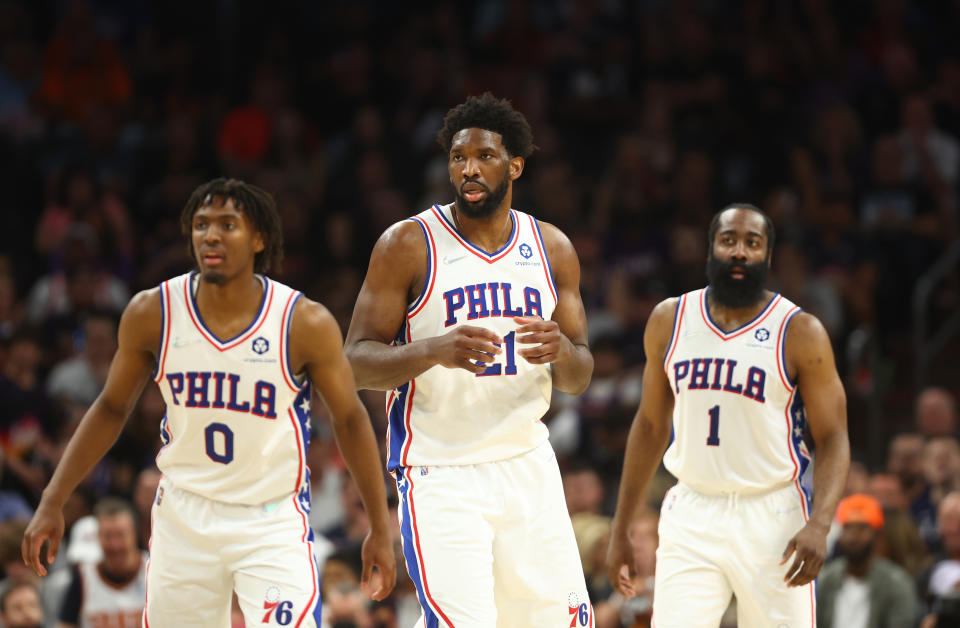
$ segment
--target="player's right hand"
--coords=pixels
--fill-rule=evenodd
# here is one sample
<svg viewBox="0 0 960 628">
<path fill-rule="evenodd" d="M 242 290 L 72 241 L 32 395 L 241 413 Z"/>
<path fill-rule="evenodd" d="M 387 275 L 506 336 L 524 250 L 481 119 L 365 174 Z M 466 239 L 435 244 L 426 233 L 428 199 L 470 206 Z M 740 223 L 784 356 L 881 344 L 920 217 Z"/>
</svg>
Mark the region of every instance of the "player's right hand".
<svg viewBox="0 0 960 628">
<path fill-rule="evenodd" d="M 431 345 L 431 353 L 436 363 L 448 368 L 460 368 L 475 373 L 483 373 L 496 355 L 501 354 L 503 340 L 499 335 L 487 329 L 478 326 L 462 325 L 447 333 L 430 339 Z"/>
<path fill-rule="evenodd" d="M 373 600 L 381 601 L 387 597 L 394 588 L 396 581 L 396 558 L 390 533 L 375 533 L 372 529 L 367 535 L 361 546 L 362 569 L 361 580 L 361 589 Z"/>
<path fill-rule="evenodd" d="M 626 533 L 618 534 L 614 531 L 611 535 L 606 561 L 606 567 L 608 579 L 612 586 L 622 595 L 626 598 L 634 597 L 637 593 L 633 584 L 635 573 L 633 548 Z"/>
<path fill-rule="evenodd" d="M 21 547 L 22 555 L 25 565 L 32 568 L 37 575 L 44 576 L 48 574 L 46 565 L 50 565 L 55 561 L 64 532 L 65 525 L 61 509 L 47 506 L 42 499 L 25 532 Z M 44 546 L 48 540 L 49 547 Z"/>
</svg>

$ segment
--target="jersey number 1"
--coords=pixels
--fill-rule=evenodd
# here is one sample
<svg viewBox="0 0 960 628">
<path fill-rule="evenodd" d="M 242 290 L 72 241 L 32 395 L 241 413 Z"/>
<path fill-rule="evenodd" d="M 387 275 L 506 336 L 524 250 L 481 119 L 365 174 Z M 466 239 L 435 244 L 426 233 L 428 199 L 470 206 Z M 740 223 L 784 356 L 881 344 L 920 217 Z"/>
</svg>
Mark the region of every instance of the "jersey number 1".
<svg viewBox="0 0 960 628">
<path fill-rule="evenodd" d="M 720 442 L 718 433 L 719 429 L 719 420 L 720 410 L 719 405 L 714 405 L 708 412 L 710 419 L 710 425 L 709 434 L 706 440 L 706 444 L 709 446 L 719 446 Z"/>
<path fill-rule="evenodd" d="M 504 337 L 506 366 L 503 370 L 503 374 L 508 375 L 516 375 L 517 369 L 515 359 L 515 332 L 511 332 Z M 476 376 L 501 375 L 501 364 L 497 363 L 489 366 L 481 373 L 476 374 Z M 478 365 L 483 365 L 484 363 L 478 361 Z"/>
</svg>

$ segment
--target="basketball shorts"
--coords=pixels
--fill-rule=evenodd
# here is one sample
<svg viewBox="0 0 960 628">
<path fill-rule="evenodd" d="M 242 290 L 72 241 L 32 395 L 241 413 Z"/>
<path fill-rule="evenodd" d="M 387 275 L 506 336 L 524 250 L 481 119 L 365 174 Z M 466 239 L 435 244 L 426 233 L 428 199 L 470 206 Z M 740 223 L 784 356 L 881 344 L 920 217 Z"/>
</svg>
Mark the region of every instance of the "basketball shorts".
<svg viewBox="0 0 960 628">
<path fill-rule="evenodd" d="M 320 622 L 321 609 L 319 571 L 313 553 L 312 532 L 307 522 L 309 510 L 292 494 L 272 503 L 258 506 L 237 505 L 218 502 L 176 488 L 165 478 L 161 481 L 152 509 L 152 532 L 147 570 L 147 598 L 143 625 L 148 628 L 229 628 L 232 592 L 236 591 L 247 626 L 280 626 L 317 628 Z"/>
<path fill-rule="evenodd" d="M 807 517 L 806 502 L 794 484 L 756 495 L 708 495 L 697 492 L 681 483 L 669 490 L 661 508 L 654 592 L 653 623 L 656 628 L 716 628 L 733 595 L 737 598 L 738 625 L 761 628 L 813 628 L 815 624 L 815 591 L 813 583 L 789 589 L 783 579 L 794 557 L 781 566 L 782 554 L 788 542 L 804 525 Z"/>
<path fill-rule="evenodd" d="M 515 458 L 475 465 L 408 467 L 396 471 L 400 503 L 399 514 L 405 558 L 409 574 L 416 586 L 423 614 L 417 628 L 453 627 L 468 628 L 563 626 L 593 626 L 593 610 L 586 592 L 584 576 L 570 519 L 566 507 L 559 470 L 552 447 L 546 442 L 534 450 Z"/>
</svg>

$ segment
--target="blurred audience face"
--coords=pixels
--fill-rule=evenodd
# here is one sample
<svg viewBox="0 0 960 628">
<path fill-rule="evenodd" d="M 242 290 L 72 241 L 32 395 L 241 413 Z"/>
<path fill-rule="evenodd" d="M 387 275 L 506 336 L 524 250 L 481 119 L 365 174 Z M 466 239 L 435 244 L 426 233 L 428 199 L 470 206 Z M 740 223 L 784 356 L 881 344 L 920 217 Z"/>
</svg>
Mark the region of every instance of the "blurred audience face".
<svg viewBox="0 0 960 628">
<path fill-rule="evenodd" d="M 877 473 L 870 477 L 868 487 L 867 493 L 874 497 L 881 505 L 885 509 L 903 510 L 907 508 L 908 504 L 900 480 L 896 475 L 888 473 Z"/>
<path fill-rule="evenodd" d="M 837 542 L 841 552 L 851 565 L 862 565 L 872 556 L 877 536 L 877 531 L 867 523 L 851 522 L 842 526 L 841 532 Z"/>
<path fill-rule="evenodd" d="M 844 496 L 850 496 L 848 495 L 867 493 L 870 479 L 869 473 L 865 465 L 856 461 L 851 461 L 846 484 L 844 491 Z"/>
<path fill-rule="evenodd" d="M 938 510 L 937 525 L 945 553 L 952 559 L 960 559 L 960 491 L 955 491 L 948 494 L 941 502 Z"/>
<path fill-rule="evenodd" d="M 924 444 L 924 438 L 918 434 L 902 434 L 892 440 L 889 447 L 887 462 L 887 471 L 900 477 L 901 481 L 905 487 L 912 485 L 918 481 L 922 480 L 923 471 L 922 464 L 922 456 Z"/>
<path fill-rule="evenodd" d="M 0 611 L 0 620 L 6 628 L 39 628 L 43 622 L 43 613 L 38 592 L 34 585 L 25 583 L 17 585 L 6 596 L 3 607 Z"/>
<path fill-rule="evenodd" d="M 134 520 L 130 512 L 120 512 L 115 514 L 103 515 L 98 518 L 98 536 L 103 552 L 103 566 L 105 571 L 116 578 L 126 578 L 133 575 L 140 567 L 140 559 Z"/>
<path fill-rule="evenodd" d="M 956 487 L 960 476 L 960 446 L 952 436 L 932 438 L 924 447 L 922 463 L 924 477 L 929 484 L 950 489 Z"/>
<path fill-rule="evenodd" d="M 598 513 L 604 496 L 604 488 L 597 473 L 592 468 L 568 472 L 563 478 L 563 482 L 569 515 L 585 512 Z"/>
<path fill-rule="evenodd" d="M 942 388 L 932 387 L 921 392 L 915 403 L 914 418 L 917 429 L 925 436 L 929 438 L 939 436 L 955 436 L 957 431 L 958 413 L 956 400 L 950 392 Z"/>
</svg>

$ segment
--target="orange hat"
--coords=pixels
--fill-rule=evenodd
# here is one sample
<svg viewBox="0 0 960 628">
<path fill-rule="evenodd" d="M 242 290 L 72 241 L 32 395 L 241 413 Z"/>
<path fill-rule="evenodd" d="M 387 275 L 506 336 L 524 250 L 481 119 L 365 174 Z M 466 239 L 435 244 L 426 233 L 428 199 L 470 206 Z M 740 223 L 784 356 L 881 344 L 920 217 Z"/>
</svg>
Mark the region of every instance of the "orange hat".
<svg viewBox="0 0 960 628">
<path fill-rule="evenodd" d="M 865 523 L 878 530 L 884 527 L 884 517 L 881 505 L 875 498 L 865 494 L 855 494 L 842 499 L 837 507 L 836 518 L 841 525 L 849 523 Z"/>
</svg>

